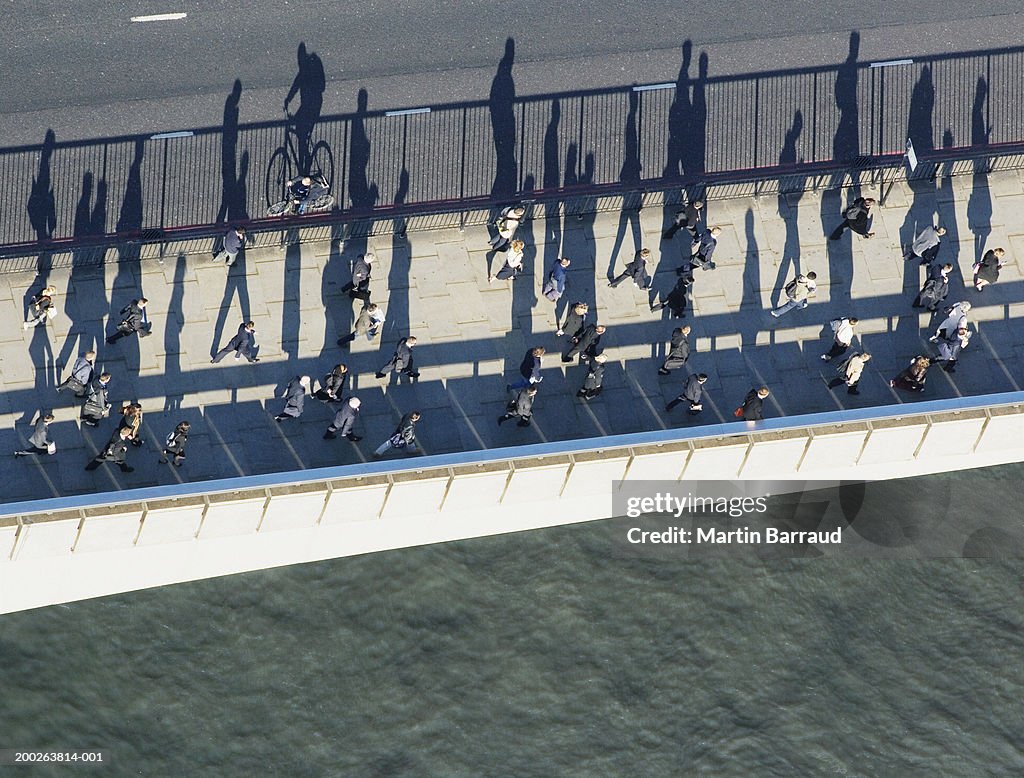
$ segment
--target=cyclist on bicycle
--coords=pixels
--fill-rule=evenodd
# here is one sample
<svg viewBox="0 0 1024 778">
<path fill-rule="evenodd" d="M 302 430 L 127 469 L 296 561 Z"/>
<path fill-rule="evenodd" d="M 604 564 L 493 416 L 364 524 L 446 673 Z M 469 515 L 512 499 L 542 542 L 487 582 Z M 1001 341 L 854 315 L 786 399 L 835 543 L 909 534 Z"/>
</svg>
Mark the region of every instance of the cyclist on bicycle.
<svg viewBox="0 0 1024 778">
<path fill-rule="evenodd" d="M 291 212 L 301 214 L 305 213 L 308 206 L 316 201 L 320 197 L 329 193 L 331 187 L 322 174 L 313 174 L 287 181 L 287 196 L 291 203 Z"/>
</svg>

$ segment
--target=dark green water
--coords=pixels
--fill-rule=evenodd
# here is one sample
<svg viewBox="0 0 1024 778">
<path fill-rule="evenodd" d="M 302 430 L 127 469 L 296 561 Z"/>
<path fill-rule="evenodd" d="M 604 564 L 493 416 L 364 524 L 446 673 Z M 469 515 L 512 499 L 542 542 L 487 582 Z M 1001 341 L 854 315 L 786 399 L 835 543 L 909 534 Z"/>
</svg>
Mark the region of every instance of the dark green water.
<svg viewBox="0 0 1024 778">
<path fill-rule="evenodd" d="M 1020 560 L 793 560 L 649 558 L 622 553 L 611 523 L 597 523 L 406 550 L 255 573 L 0 616 L 0 747 L 105 748 L 112 761 L 105 774 L 252 776 L 607 776 L 764 775 L 963 776 L 1024 774 L 1024 650 Z M 1021 515 L 1024 466 L 904 481 L 911 494 L 973 495 Z M 49 770 L 2 768 L 15 775 L 93 773 L 81 766 Z"/>
</svg>

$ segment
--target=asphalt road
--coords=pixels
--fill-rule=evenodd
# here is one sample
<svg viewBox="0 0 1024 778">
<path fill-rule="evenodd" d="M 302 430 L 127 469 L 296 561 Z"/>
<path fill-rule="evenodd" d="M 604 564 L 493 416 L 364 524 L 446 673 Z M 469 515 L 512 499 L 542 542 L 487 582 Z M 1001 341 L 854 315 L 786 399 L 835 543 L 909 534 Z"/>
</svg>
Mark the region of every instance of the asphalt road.
<svg viewBox="0 0 1024 778">
<path fill-rule="evenodd" d="M 299 43 L 320 57 L 325 79 L 323 115 L 354 110 L 358 89 L 367 88 L 371 109 L 416 106 L 485 98 L 508 36 L 515 38 L 514 84 L 519 95 L 675 79 L 683 39 L 709 53 L 711 76 L 842 61 L 850 29 L 862 32 L 861 60 L 1019 45 L 1024 19 L 1019 0 L 991 0 L 983 4 L 957 4 L 927 0 L 837 2 L 826 12 L 813 0 L 776 0 L 730 7 L 727 15 L 717 14 L 705 4 L 650 0 L 637 4 L 598 0 L 552 4 L 543 0 L 522 0 L 516 3 L 389 1 L 355 3 L 266 0 L 222 0 L 216 3 L 156 0 L 116 3 L 81 0 L 74 3 L 40 0 L 5 7 L 0 38 L 4 77 L 0 98 L 0 147 L 39 143 L 50 126 L 61 141 L 220 125 L 224 100 L 236 78 L 242 82 L 241 121 L 281 118 L 283 100 L 296 74 Z M 183 20 L 132 23 L 131 16 L 186 12 Z"/>
</svg>

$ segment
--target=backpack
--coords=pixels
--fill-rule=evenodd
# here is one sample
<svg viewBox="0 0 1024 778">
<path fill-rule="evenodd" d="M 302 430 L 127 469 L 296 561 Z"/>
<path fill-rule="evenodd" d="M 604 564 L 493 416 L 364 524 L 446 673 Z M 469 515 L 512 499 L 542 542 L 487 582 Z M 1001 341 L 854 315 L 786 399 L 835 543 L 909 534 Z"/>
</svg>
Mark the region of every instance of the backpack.
<svg viewBox="0 0 1024 778">
<path fill-rule="evenodd" d="M 845 210 L 845 217 L 852 220 L 857 218 L 863 213 L 861 205 L 854 205 Z"/>
<path fill-rule="evenodd" d="M 798 282 L 798 278 L 794 278 L 794 279 L 785 285 L 784 290 L 788 297 L 794 297 L 797 289 Z"/>
</svg>

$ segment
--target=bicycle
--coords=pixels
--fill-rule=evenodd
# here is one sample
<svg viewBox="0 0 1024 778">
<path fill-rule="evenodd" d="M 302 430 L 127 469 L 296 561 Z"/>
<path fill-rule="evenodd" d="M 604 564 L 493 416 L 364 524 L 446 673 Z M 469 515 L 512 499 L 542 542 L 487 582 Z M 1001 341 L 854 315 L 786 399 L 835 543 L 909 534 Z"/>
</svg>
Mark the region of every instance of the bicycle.
<svg viewBox="0 0 1024 778">
<path fill-rule="evenodd" d="M 285 139 L 283 145 L 277 148 L 271 158 L 267 171 L 265 191 L 267 207 L 276 207 L 287 194 L 285 190 L 288 181 L 301 175 L 319 176 L 330 182 L 334 177 L 334 164 L 333 153 L 326 141 L 321 140 L 311 146 L 312 137 L 305 138 L 307 156 L 309 161 L 308 170 L 302 172 L 302 157 L 299 153 L 298 145 L 300 141 L 296 128 L 295 116 L 286 110 Z"/>
<path fill-rule="evenodd" d="M 308 196 L 305 200 L 305 207 L 301 213 L 306 214 L 329 210 L 335 204 L 335 197 L 329 193 L 331 183 L 321 174 L 312 174 L 313 183 Z M 286 190 L 284 199 L 273 204 L 269 207 L 267 212 L 269 216 L 277 216 L 294 215 L 298 213 L 296 199 L 291 192 Z"/>
</svg>

